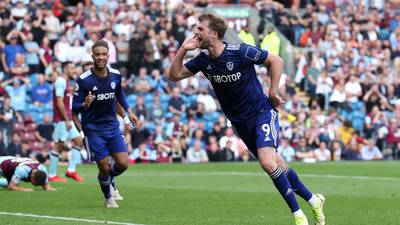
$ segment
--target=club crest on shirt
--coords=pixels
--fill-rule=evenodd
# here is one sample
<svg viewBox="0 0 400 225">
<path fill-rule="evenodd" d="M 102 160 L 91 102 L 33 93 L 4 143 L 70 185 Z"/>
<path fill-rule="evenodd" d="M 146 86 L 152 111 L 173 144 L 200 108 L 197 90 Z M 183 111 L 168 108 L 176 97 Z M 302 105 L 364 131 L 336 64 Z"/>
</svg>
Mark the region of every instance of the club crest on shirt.
<svg viewBox="0 0 400 225">
<path fill-rule="evenodd" d="M 111 88 L 114 89 L 115 89 L 115 82 L 111 82 Z"/>
<path fill-rule="evenodd" d="M 226 65 L 229 70 L 232 71 L 234 66 L 233 62 L 227 62 Z"/>
</svg>

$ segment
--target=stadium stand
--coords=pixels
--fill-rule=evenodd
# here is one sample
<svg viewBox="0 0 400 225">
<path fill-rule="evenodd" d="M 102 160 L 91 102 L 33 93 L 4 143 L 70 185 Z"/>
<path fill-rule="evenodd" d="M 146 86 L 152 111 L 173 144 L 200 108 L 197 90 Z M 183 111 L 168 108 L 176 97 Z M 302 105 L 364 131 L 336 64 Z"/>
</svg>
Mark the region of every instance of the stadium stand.
<svg viewBox="0 0 400 225">
<path fill-rule="evenodd" d="M 91 60 L 90 49 L 96 39 L 104 39 L 109 43 L 111 66 L 120 69 L 128 102 L 145 125 L 141 130 L 133 129 L 130 134 L 126 134 L 132 162 L 177 162 L 186 161 L 186 153 L 190 151 L 190 162 L 207 161 L 245 161 L 255 159 L 245 153 L 246 146 L 230 130 L 230 123 L 224 118 L 208 80 L 200 74 L 176 84 L 166 79 L 173 56 L 186 37 L 192 36 L 197 14 L 212 5 L 243 4 L 259 12 L 260 25 L 248 27 L 245 20 L 228 30 L 230 39 L 242 38 L 245 42 L 254 40 L 257 46 L 286 55 L 287 47 L 294 48 L 295 71 L 286 71 L 281 81 L 280 93 L 286 100 L 286 106 L 280 110 L 281 139 L 285 142 L 281 152 L 286 160 L 300 160 L 304 161 L 362 159 L 362 152 L 379 150 L 385 160 L 400 159 L 400 15 L 398 1 L 373 1 L 337 0 L 293 1 L 292 5 L 284 5 L 273 0 L 255 1 L 198 0 L 179 1 L 101 1 L 47 0 L 23 1 L 5 0 L 0 2 L 0 45 L 2 60 L 0 67 L 1 95 L 0 126 L 2 155 L 20 154 L 34 157 L 38 154 L 46 156 L 48 150 L 52 148 L 51 140 L 36 134 L 45 123 L 45 115 L 52 116 L 52 106 L 48 99 L 54 79 L 61 71 L 61 62 L 72 61 L 76 66 L 76 76 L 81 73 L 80 63 Z M 269 90 L 266 69 L 260 66 L 257 70 L 265 90 Z M 198 149 L 206 152 L 200 161 L 192 157 Z M 170 108 L 179 105 L 179 110 Z M 6 104 L 9 95 L 11 102 Z"/>
</svg>

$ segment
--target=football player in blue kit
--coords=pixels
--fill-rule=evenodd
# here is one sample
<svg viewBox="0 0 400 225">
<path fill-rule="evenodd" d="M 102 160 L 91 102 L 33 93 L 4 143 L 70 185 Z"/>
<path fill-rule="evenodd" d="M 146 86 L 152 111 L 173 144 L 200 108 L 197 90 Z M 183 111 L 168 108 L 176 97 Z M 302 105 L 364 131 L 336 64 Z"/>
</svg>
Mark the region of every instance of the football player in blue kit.
<svg viewBox="0 0 400 225">
<path fill-rule="evenodd" d="M 85 146 L 93 156 L 92 159 L 97 163 L 99 171 L 98 178 L 100 186 L 105 198 L 105 207 L 110 208 L 117 208 L 118 206 L 113 197 L 112 199 L 111 187 L 115 177 L 123 173 L 128 168 L 128 155 L 126 143 L 123 135 L 119 129 L 119 122 L 116 116 L 116 97 L 120 104 L 128 114 L 129 119 L 137 126 L 139 121 L 128 106 L 126 98 L 121 86 L 121 77 L 119 71 L 107 66 L 109 55 L 109 50 L 107 42 L 100 40 L 95 42 L 92 48 L 92 56 L 94 63 L 94 67 L 80 75 L 76 81 L 74 92 L 73 105 L 73 109 L 74 113 L 82 115 L 81 124 L 85 137 Z"/>
<path fill-rule="evenodd" d="M 222 40 L 227 28 L 225 21 L 221 18 L 213 14 L 206 13 L 200 15 L 194 36 L 183 43 L 172 62 L 169 78 L 174 81 L 178 81 L 194 75 L 200 71 L 204 74 L 211 83 L 218 99 L 225 114 L 237 131 L 251 152 L 257 157 L 262 168 L 271 178 L 275 186 L 286 202 L 294 216 L 295 225 L 308 225 L 307 218 L 297 203 L 294 193 L 298 194 L 311 205 L 316 225 L 325 225 L 325 217 L 323 212 L 324 196 L 311 193 L 300 180 L 295 171 L 289 167 L 277 153 L 279 141 L 278 107 L 284 103 L 277 94 L 279 81 L 283 68 L 283 62 L 281 58 L 261 49 L 245 44 L 232 44 L 226 43 Z M 263 64 L 269 67 L 271 82 L 268 97 L 264 93 L 255 71 L 254 64 Z M 203 49 L 198 55 L 184 64 L 183 60 L 187 52 L 197 48 Z"/>
</svg>

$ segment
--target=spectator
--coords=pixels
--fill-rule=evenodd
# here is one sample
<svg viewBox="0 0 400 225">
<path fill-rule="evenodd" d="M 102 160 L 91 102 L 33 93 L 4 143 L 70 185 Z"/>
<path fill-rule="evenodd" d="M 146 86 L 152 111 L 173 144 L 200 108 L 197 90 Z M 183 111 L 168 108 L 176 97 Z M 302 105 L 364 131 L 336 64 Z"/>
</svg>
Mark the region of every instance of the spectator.
<svg viewBox="0 0 400 225">
<path fill-rule="evenodd" d="M 185 108 L 186 108 L 183 100 L 180 96 L 180 92 L 179 87 L 174 87 L 173 90 L 172 96 L 169 101 L 168 104 L 168 111 L 171 113 L 178 114 L 182 114 L 185 112 Z"/>
<path fill-rule="evenodd" d="M 216 111 L 217 107 L 216 103 L 214 99 L 211 95 L 208 94 L 208 89 L 202 89 L 197 97 L 197 102 L 202 103 L 205 107 L 205 112 L 207 113 L 211 113 Z"/>
<path fill-rule="evenodd" d="M 281 142 L 277 150 L 281 157 L 287 162 L 291 162 L 295 160 L 295 151 L 292 146 L 289 145 L 289 140 L 285 138 L 283 138 L 282 137 Z"/>
<path fill-rule="evenodd" d="M 5 97 L 4 100 L 3 105 L 0 110 L 0 136 L 5 137 L 4 140 L 2 137 L 2 142 L 6 144 L 7 145 L 11 140 L 13 131 L 13 125 L 16 123 L 22 123 L 23 120 L 21 114 L 14 109 L 11 105 L 11 101 L 10 97 Z"/>
<path fill-rule="evenodd" d="M 221 149 L 220 151 L 217 143 L 211 143 L 208 148 L 207 151 L 207 155 L 209 159 L 210 162 L 216 162 L 221 161 Z"/>
<path fill-rule="evenodd" d="M 226 147 L 228 141 L 232 142 L 231 143 L 231 149 L 234 153 L 234 159 L 238 157 L 239 154 L 238 143 L 239 138 L 235 135 L 233 128 L 229 127 L 230 128 L 227 128 L 225 132 L 225 136 L 221 137 L 220 142 L 219 140 L 219 145 L 222 149 Z"/>
<path fill-rule="evenodd" d="M 315 149 L 314 152 L 315 156 L 317 161 L 331 161 L 331 152 L 327 147 L 326 143 L 322 141 L 319 145 L 319 148 Z"/>
<path fill-rule="evenodd" d="M 133 109 L 134 114 L 142 121 L 150 119 L 149 118 L 149 110 L 144 104 L 144 97 L 142 96 L 138 96 L 137 99 L 136 104 Z"/>
<path fill-rule="evenodd" d="M 38 83 L 32 88 L 31 95 L 33 104 L 37 106 L 41 106 L 44 104 L 48 104 L 52 99 L 52 89 L 50 85 L 46 83 L 45 77 L 44 74 L 40 74 L 38 77 Z"/>
<path fill-rule="evenodd" d="M 148 39 L 144 42 L 145 47 L 146 61 L 148 70 L 152 71 L 150 70 L 156 69 L 161 70 L 162 68 L 161 60 L 163 57 L 161 50 L 162 52 L 162 44 L 158 36 L 157 37 L 154 30 L 149 30 L 148 33 Z"/>
<path fill-rule="evenodd" d="M 183 162 L 184 160 L 183 152 L 182 150 L 178 139 L 172 139 L 171 144 L 171 162 L 178 163 Z"/>
<path fill-rule="evenodd" d="M 152 80 L 150 81 L 151 83 L 151 88 L 154 94 L 157 95 L 164 93 L 165 83 L 162 76 L 161 77 L 160 70 L 156 69 L 153 69 L 152 72 Z"/>
<path fill-rule="evenodd" d="M 345 159 L 345 150 L 344 152 L 343 147 L 341 143 L 342 142 L 336 141 L 335 140 L 332 144 L 332 160 L 337 161 L 339 161 Z"/>
<path fill-rule="evenodd" d="M 45 114 L 43 117 L 43 123 L 39 124 L 36 130 L 35 135 L 37 140 L 45 144 L 49 151 L 50 149 L 51 151 L 53 144 L 53 138 L 54 126 L 52 123 L 51 117 L 49 114 Z"/>
<path fill-rule="evenodd" d="M 18 53 L 23 54 L 25 53 L 24 47 L 17 43 L 18 41 L 18 36 L 20 36 L 23 40 L 23 33 L 16 30 L 13 30 L 8 34 L 6 39 L 11 43 L 9 44 L 8 44 L 4 47 L 4 51 L 2 55 L 2 64 L 3 68 L 6 73 L 10 73 L 12 67 L 16 60 L 16 56 Z"/>
<path fill-rule="evenodd" d="M 22 155 L 22 145 L 20 135 L 18 133 L 14 132 L 12 135 L 12 140 L 10 144 L 8 145 L 7 150 L 7 155 L 10 156 L 14 156 L 21 157 Z"/>
<path fill-rule="evenodd" d="M 11 101 L 11 106 L 17 111 L 23 114 L 23 112 L 25 109 L 26 102 L 27 88 L 27 84 L 29 84 L 29 79 L 17 76 L 5 81 L 1 84 L 6 90 L 9 96 L 12 96 Z"/>
<path fill-rule="evenodd" d="M 299 144 L 296 148 L 295 150 L 296 152 L 296 158 L 304 162 L 316 162 L 316 157 L 314 152 L 311 148 L 311 147 L 307 145 L 307 141 L 306 138 L 301 138 Z"/>
<path fill-rule="evenodd" d="M 136 30 L 132 35 L 132 37 L 129 42 L 129 50 L 128 57 L 130 64 L 129 63 L 130 68 L 130 72 L 138 76 L 139 72 L 139 65 L 142 65 L 145 50 L 144 41 L 140 36 L 140 35 Z"/>
<path fill-rule="evenodd" d="M 61 24 L 59 19 L 55 16 L 54 15 L 50 9 L 44 9 L 44 23 L 43 30 L 46 31 L 48 37 L 50 41 L 50 46 L 52 49 L 59 38 L 62 30 Z"/>
<path fill-rule="evenodd" d="M 359 80 L 356 76 L 357 75 L 351 75 L 350 78 L 350 80 L 346 83 L 345 88 L 346 95 L 346 99 L 348 103 L 354 103 L 358 101 L 360 96 L 362 95 L 362 89 Z"/>
<path fill-rule="evenodd" d="M 38 43 L 32 38 L 34 38 L 32 33 L 28 33 L 27 36 L 27 41 L 24 42 L 24 47 L 26 50 L 27 51 L 26 56 L 26 63 L 28 64 L 29 68 L 29 73 L 38 73 L 40 69 L 40 64 L 39 57 L 40 49 Z"/>
<path fill-rule="evenodd" d="M 124 33 L 123 33 L 118 36 L 118 39 L 116 43 L 117 53 L 118 64 L 118 68 L 124 67 L 127 68 L 128 66 L 128 58 L 129 48 L 129 44 L 127 40 L 127 35 Z"/>
<path fill-rule="evenodd" d="M 194 142 L 193 147 L 190 147 L 187 152 L 187 162 L 190 163 L 201 163 L 208 162 L 209 160 L 205 149 L 201 147 L 203 146 L 202 145 L 201 141 L 198 140 Z"/>
<path fill-rule="evenodd" d="M 21 54 L 17 53 L 15 57 L 15 61 L 12 65 L 10 71 L 10 72 L 11 77 L 27 77 L 27 76 L 29 72 L 29 68 L 25 63 L 25 56 Z"/>
<path fill-rule="evenodd" d="M 135 80 L 134 86 L 135 88 L 135 92 L 141 94 L 149 93 L 151 90 L 151 82 L 147 75 L 147 70 L 145 67 L 141 67 L 139 71 L 139 75 Z"/>
<path fill-rule="evenodd" d="M 42 40 L 42 42 L 40 46 L 40 56 L 41 66 L 42 64 L 41 72 L 45 71 L 44 70 L 44 68 L 47 68 L 52 61 L 53 59 L 52 54 L 53 56 L 53 51 L 50 45 L 50 39 L 46 36 L 44 36 Z"/>
<path fill-rule="evenodd" d="M 370 139 L 365 146 L 361 148 L 361 159 L 364 160 L 379 160 L 383 159 L 383 156 L 381 152 L 375 145 L 375 144 L 374 140 Z"/>
<path fill-rule="evenodd" d="M 224 146 L 221 151 L 221 161 L 235 161 L 236 158 L 235 153 L 232 147 L 233 147 L 233 142 L 229 140 L 228 140 Z"/>
<path fill-rule="evenodd" d="M 61 62 L 65 62 L 69 60 L 69 55 L 71 50 L 71 46 L 67 39 L 65 35 L 61 35 L 60 40 L 55 43 L 54 50 L 54 55 L 57 60 Z"/>
</svg>

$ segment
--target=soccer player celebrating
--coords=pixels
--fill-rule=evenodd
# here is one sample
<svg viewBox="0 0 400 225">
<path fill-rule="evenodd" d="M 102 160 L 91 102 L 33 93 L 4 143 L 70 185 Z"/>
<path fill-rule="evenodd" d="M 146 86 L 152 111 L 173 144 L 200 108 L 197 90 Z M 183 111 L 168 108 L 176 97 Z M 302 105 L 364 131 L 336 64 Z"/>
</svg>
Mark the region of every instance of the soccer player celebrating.
<svg viewBox="0 0 400 225">
<path fill-rule="evenodd" d="M 283 67 L 283 62 L 281 58 L 258 48 L 245 44 L 230 44 L 222 41 L 227 28 L 224 20 L 212 14 L 205 13 L 199 16 L 194 37 L 185 41 L 178 51 L 172 63 L 169 78 L 174 81 L 178 81 L 194 75 L 200 71 L 209 79 L 215 91 L 224 112 L 230 120 L 249 149 L 259 160 L 261 166 L 265 172 L 269 174 L 275 186 L 288 205 L 294 216 L 296 225 L 308 225 L 307 219 L 296 200 L 294 192 L 306 200 L 311 205 L 316 225 L 325 225 L 323 210 L 324 197 L 318 194 L 314 195 L 304 186 L 294 170 L 289 168 L 282 158 L 277 153 L 279 131 L 277 107 L 281 106 L 283 102 L 277 94 L 278 86 Z M 264 94 L 255 72 L 254 64 L 264 64 L 269 67 L 271 82 L 268 97 Z M 183 65 L 183 60 L 187 51 L 191 51 L 197 48 L 203 49 L 197 56 Z"/>
<path fill-rule="evenodd" d="M 109 49 L 106 41 L 100 40 L 95 42 L 92 48 L 92 57 L 94 61 L 94 67 L 79 76 L 76 83 L 73 102 L 73 110 L 76 114 L 82 113 L 81 123 L 85 138 L 85 145 L 93 155 L 93 159 L 96 161 L 99 170 L 98 179 L 100 186 L 105 198 L 105 207 L 110 208 L 118 208 L 117 204 L 112 196 L 111 189 L 115 177 L 123 173 L 128 168 L 128 158 L 127 147 L 124 138 L 119 129 L 119 123 L 116 116 L 116 104 L 115 97 L 128 114 L 131 121 L 138 126 L 138 119 L 131 111 L 127 103 L 126 98 L 121 86 L 121 77 L 119 71 L 107 66 L 109 55 Z M 111 155 L 113 160 L 109 160 Z"/>
<path fill-rule="evenodd" d="M 54 85 L 53 96 L 53 105 L 54 115 L 53 122 L 56 123 L 54 134 L 55 150 L 50 153 L 50 161 L 49 180 L 55 182 L 66 182 L 67 180 L 58 176 L 57 174 L 57 170 L 59 159 L 59 155 L 65 147 L 65 142 L 72 139 L 73 145 L 71 152 L 71 157 L 69 161 L 69 165 L 65 175 L 77 181 L 83 181 L 83 178 L 78 175 L 76 171 L 76 167 L 81 161 L 81 147 L 83 144 L 83 140 L 73 122 L 71 124 L 71 112 L 70 101 L 71 97 L 69 79 L 72 79 L 74 74 L 74 68 L 72 62 L 64 62 L 62 65 L 63 75 L 58 76 Z"/>
<path fill-rule="evenodd" d="M 19 187 L 20 181 L 30 182 L 35 186 L 42 186 L 44 190 L 51 191 L 55 191 L 48 182 L 47 177 L 47 172 L 45 166 L 36 161 L 29 158 L 18 158 L 11 156 L 4 156 L 0 158 L 0 187 L 8 188 L 8 190 L 24 191 L 29 192 L 34 190 L 30 188 Z"/>
<path fill-rule="evenodd" d="M 116 108 L 118 115 L 120 115 L 123 119 L 124 117 L 124 126 L 125 132 L 129 132 L 131 128 L 130 125 L 130 121 L 129 117 L 125 116 L 125 112 L 123 107 L 119 104 L 117 100 L 115 98 L 116 104 Z M 115 183 L 114 179 L 112 179 L 111 182 L 111 190 L 112 198 L 115 200 L 123 200 L 123 197 L 120 195 Z M 74 112 L 72 112 L 72 119 L 76 127 L 80 133 L 83 138 L 85 137 L 83 130 L 82 132 L 82 128 L 78 115 Z M 82 71 L 87 71 L 91 69 L 94 65 L 94 63 L 90 61 L 82 63 Z M 90 157 L 90 152 L 86 152 L 84 159 L 86 160 L 86 159 Z M 84 146 L 79 146 L 82 147 Z"/>
</svg>

